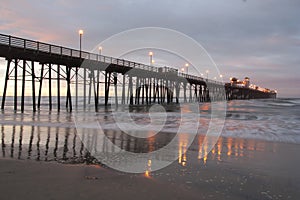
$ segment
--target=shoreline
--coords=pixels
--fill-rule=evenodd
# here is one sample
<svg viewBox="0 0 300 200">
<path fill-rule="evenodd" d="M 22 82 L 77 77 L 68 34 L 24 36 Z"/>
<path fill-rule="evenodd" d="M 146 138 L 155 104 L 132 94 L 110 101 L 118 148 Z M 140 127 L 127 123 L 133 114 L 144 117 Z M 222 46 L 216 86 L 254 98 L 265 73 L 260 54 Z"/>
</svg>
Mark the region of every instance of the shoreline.
<svg viewBox="0 0 300 200">
<path fill-rule="evenodd" d="M 5 199 L 93 199 L 164 199 L 168 198 L 183 199 L 298 199 L 300 187 L 300 174 L 298 170 L 300 163 L 300 158 L 296 155 L 300 149 L 300 145 L 256 140 L 243 141 L 242 154 L 239 145 L 232 143 L 231 148 L 228 142 L 238 140 L 237 138 L 221 138 L 221 142 L 217 143 L 206 159 L 198 159 L 199 152 L 195 149 L 193 144 L 186 154 L 185 160 L 177 160 L 166 168 L 146 174 L 127 174 L 96 165 L 76 164 L 65 164 L 50 162 L 0 158 L 0 171 L 1 175 L 0 186 L 1 196 Z M 256 148 L 252 148 L 253 141 Z M 218 148 L 223 148 L 220 152 Z"/>
</svg>

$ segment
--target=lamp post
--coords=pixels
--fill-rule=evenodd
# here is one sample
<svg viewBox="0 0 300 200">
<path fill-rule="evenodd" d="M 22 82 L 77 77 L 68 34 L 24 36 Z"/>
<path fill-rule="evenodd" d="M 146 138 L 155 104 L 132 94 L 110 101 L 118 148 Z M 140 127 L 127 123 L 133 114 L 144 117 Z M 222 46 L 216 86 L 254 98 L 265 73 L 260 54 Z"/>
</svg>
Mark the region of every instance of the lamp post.
<svg viewBox="0 0 300 200">
<path fill-rule="evenodd" d="M 206 70 L 207 80 L 208 82 L 208 78 L 209 70 Z"/>
<path fill-rule="evenodd" d="M 100 45 L 98 48 L 99 53 L 98 51 L 98 55 L 100 61 L 101 61 L 102 47 Z"/>
<path fill-rule="evenodd" d="M 82 56 L 81 57 L 82 46 L 82 39 L 83 31 L 81 28 L 79 31 L 79 38 L 80 52 L 80 59 Z"/>
<path fill-rule="evenodd" d="M 78 107 L 78 67 L 76 67 L 75 78 L 75 106 L 77 110 Z M 82 56 L 82 39 L 83 31 L 81 28 L 78 33 L 79 33 L 79 47 L 80 51 L 79 55 L 81 59 Z"/>
<path fill-rule="evenodd" d="M 187 63 L 185 64 L 186 70 L 187 75 L 188 74 L 188 70 L 189 64 Z"/>
<path fill-rule="evenodd" d="M 150 51 L 149 54 L 150 62 L 150 66 L 152 66 L 153 62 L 153 52 Z"/>
</svg>

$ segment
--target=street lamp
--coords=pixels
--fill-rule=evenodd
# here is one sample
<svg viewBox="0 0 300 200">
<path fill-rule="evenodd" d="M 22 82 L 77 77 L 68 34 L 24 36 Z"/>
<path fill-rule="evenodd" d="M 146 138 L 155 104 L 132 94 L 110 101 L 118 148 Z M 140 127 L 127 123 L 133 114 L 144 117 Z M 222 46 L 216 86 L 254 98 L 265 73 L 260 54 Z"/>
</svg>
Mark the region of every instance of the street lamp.
<svg viewBox="0 0 300 200">
<path fill-rule="evenodd" d="M 98 49 L 99 51 L 99 55 L 103 54 L 102 53 L 102 47 L 100 45 Z"/>
<path fill-rule="evenodd" d="M 187 75 L 188 74 L 188 70 L 189 64 L 187 63 L 185 64 L 186 70 Z"/>
<path fill-rule="evenodd" d="M 206 70 L 207 77 L 207 81 L 208 79 L 209 70 Z"/>
<path fill-rule="evenodd" d="M 183 74 L 185 69 L 183 67 L 182 66 L 181 70 Z"/>
<path fill-rule="evenodd" d="M 152 66 L 153 62 L 153 52 L 150 51 L 149 54 L 150 62 L 150 66 Z"/>
<path fill-rule="evenodd" d="M 78 107 L 78 67 L 76 67 L 75 78 L 75 104 L 77 110 Z M 79 47 L 80 51 L 79 55 L 81 59 L 82 56 L 82 39 L 83 31 L 81 28 L 78 33 L 79 33 Z"/>
<path fill-rule="evenodd" d="M 81 58 L 82 44 L 82 39 L 83 31 L 81 28 L 79 31 L 79 38 L 80 42 L 79 40 L 80 44 L 80 58 Z"/>
</svg>

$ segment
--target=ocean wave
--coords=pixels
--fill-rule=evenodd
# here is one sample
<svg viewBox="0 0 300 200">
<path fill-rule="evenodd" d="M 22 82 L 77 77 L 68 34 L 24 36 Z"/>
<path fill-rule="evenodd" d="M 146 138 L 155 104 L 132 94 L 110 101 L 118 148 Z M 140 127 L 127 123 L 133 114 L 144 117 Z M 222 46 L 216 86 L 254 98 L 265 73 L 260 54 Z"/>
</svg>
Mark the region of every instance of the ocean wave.
<svg viewBox="0 0 300 200">
<path fill-rule="evenodd" d="M 264 100 L 257 100 L 235 101 L 228 102 L 225 124 L 222 132 L 222 136 L 227 137 L 234 137 L 258 139 L 272 141 L 288 142 L 300 144 L 300 99 L 268 99 Z M 74 115 L 66 112 L 54 113 L 45 112 L 41 111 L 33 114 L 29 109 L 24 114 L 16 113 L 12 110 L 6 110 L 0 114 L 0 124 L 3 126 L 49 127 L 66 128 L 76 128 L 73 117 Z M 191 113 L 184 113 L 183 115 L 179 112 L 167 112 L 167 120 L 163 127 L 160 131 L 173 133 L 177 133 L 181 124 L 181 118 L 192 119 L 199 117 L 199 125 L 198 130 L 194 123 L 184 122 L 185 133 L 194 133 L 196 128 L 199 134 L 206 134 L 211 117 L 211 111 L 208 103 L 205 104 L 199 104 L 200 108 L 198 115 Z M 103 130 L 120 130 L 110 109 L 104 109 L 95 115 L 99 118 L 100 125 Z M 151 124 L 151 120 L 147 112 L 131 112 L 129 116 L 139 125 L 146 126 L 145 129 L 150 131 L 157 130 L 156 124 Z M 130 124 L 126 126 L 128 130 L 134 131 L 138 131 L 138 126 L 130 126 Z M 158 116 L 163 113 L 155 112 L 153 116 Z M 208 106 L 208 108 L 203 109 L 203 105 Z"/>
</svg>

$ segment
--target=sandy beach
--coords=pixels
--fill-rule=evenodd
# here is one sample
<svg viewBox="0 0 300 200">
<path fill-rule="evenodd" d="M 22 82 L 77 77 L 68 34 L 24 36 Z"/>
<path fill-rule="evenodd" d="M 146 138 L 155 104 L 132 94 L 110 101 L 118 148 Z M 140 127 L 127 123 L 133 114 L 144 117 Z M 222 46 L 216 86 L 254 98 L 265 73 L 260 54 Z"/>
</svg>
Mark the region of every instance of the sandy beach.
<svg viewBox="0 0 300 200">
<path fill-rule="evenodd" d="M 300 200 L 300 25 L 300 1 L 261 0 L 217 1 L 101 1 L 97 0 L 85 1 L 58 0 L 52 1 L 2 1 L 0 8 L 0 200 Z"/>
<path fill-rule="evenodd" d="M 183 158 L 178 160 L 171 165 L 161 170 L 142 174 L 128 174 L 119 172 L 97 165 L 75 164 L 65 164 L 53 162 L 38 161 L 25 159 L 0 158 L 0 171 L 1 175 L 0 184 L 1 199 L 118 199 L 241 199 L 298 199 L 300 195 L 300 174 L 299 170 L 300 158 L 297 154 L 300 149 L 300 145 L 292 144 L 230 138 L 220 138 L 214 149 L 204 158 L 198 159 L 199 153 L 194 143 Z"/>
</svg>

